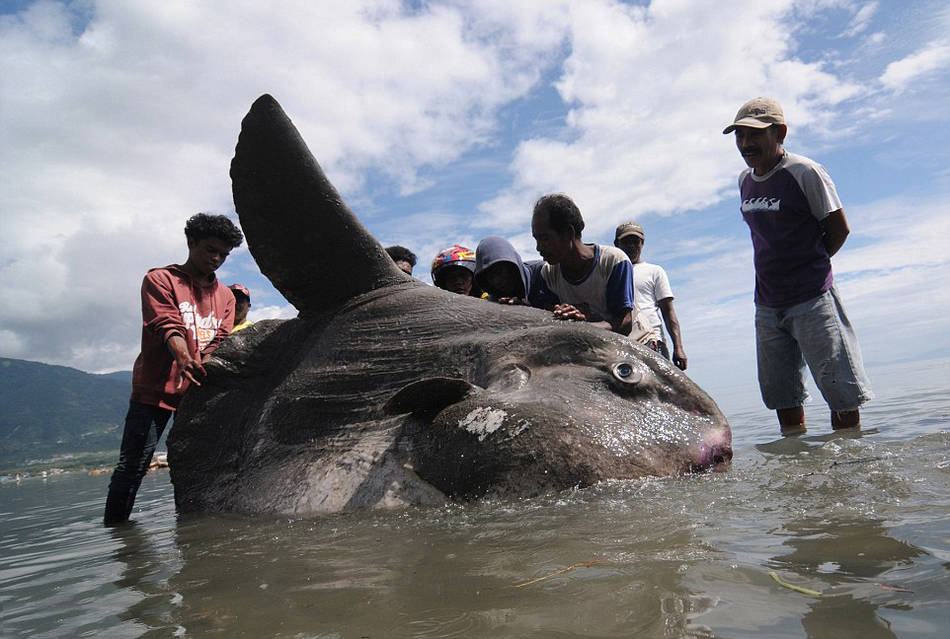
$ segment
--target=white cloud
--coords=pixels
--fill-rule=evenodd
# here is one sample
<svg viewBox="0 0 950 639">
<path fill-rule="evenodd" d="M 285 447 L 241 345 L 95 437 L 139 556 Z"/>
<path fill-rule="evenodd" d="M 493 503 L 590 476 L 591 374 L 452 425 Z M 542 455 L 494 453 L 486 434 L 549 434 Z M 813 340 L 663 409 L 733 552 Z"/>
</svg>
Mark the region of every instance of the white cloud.
<svg viewBox="0 0 950 639">
<path fill-rule="evenodd" d="M 0 311 L 0 324 L 17 337 L 3 342 L 30 358 L 100 370 L 109 354 L 137 344 L 137 289 L 146 268 L 184 259 L 183 222 L 196 210 L 231 211 L 228 168 L 241 119 L 254 98 L 265 91 L 277 95 L 341 191 L 359 189 L 371 168 L 394 180 L 405 195 L 428 185 L 417 174 L 421 166 L 446 164 L 491 138 L 497 108 L 526 93 L 544 69 L 544 49 L 559 39 L 556 12 L 542 12 L 539 7 L 506 11 L 501 3 L 484 3 L 486 14 L 473 23 L 462 8 L 439 4 L 412 9 L 386 0 L 342 3 L 282 2 L 278 7 L 245 0 L 213 3 L 99 1 L 90 3 L 37 2 L 18 14 L 0 16 L 0 102 L 4 111 L 0 124 L 0 210 L 4 211 L 4 232 L 0 238 L 0 296 L 8 301 Z M 239 252 L 228 263 L 241 267 Z"/>
<path fill-rule="evenodd" d="M 944 285 L 950 278 L 950 194 L 936 194 L 923 198 L 907 196 L 889 197 L 847 208 L 852 233 L 833 261 L 836 283 L 858 335 L 866 361 L 875 363 L 936 356 L 950 351 L 950 337 L 946 330 L 946 319 L 950 314 L 950 289 Z M 751 244 L 746 233 L 736 234 L 730 242 L 717 237 L 699 238 L 697 244 L 715 246 L 710 257 L 697 259 L 668 270 L 676 298 L 676 306 L 691 361 L 695 364 L 690 373 L 708 390 L 726 389 L 741 380 L 755 379 L 753 312 L 753 277 Z M 727 369 L 719 365 L 724 361 L 732 363 Z M 735 224 L 745 227 L 736 214 Z"/>
<path fill-rule="evenodd" d="M 275 305 L 263 306 L 259 308 L 252 306 L 252 309 L 248 313 L 248 320 L 255 322 L 266 319 L 291 319 L 297 317 L 298 312 L 296 308 L 289 304 L 283 305 Z"/>
<path fill-rule="evenodd" d="M 872 18 L 878 10 L 879 4 L 876 0 L 865 4 L 857 11 L 848 27 L 842 35 L 845 37 L 853 37 L 862 33 L 867 29 Z"/>
<path fill-rule="evenodd" d="M 661 0 L 644 5 L 603 0 L 491 0 L 408 3 L 386 0 L 339 3 L 288 1 L 275 6 L 244 0 L 217 2 L 92 0 L 67 4 L 43 0 L 14 15 L 0 16 L 0 202 L 4 232 L 0 237 L 0 353 L 96 371 L 129 367 L 139 341 L 138 287 L 147 268 L 185 259 L 182 224 L 195 211 L 232 212 L 228 166 L 242 118 L 253 99 L 267 91 L 279 99 L 336 185 L 382 241 L 410 246 L 420 255 L 416 271 L 424 281 L 434 253 L 455 241 L 472 246 L 486 233 L 506 234 L 526 258 L 537 257 L 527 227 L 531 205 L 542 192 L 560 190 L 575 196 L 586 216 L 589 239 L 610 238 L 616 221 L 636 216 L 650 226 L 650 250 L 663 249 L 677 257 L 670 269 L 694 362 L 748 360 L 752 275 L 748 238 L 736 214 L 726 230 L 682 221 L 710 219 L 735 195 L 735 176 L 741 164 L 731 139 L 719 133 L 745 99 L 763 93 L 782 100 L 798 143 L 845 148 L 875 138 L 868 151 L 911 165 L 919 150 L 904 144 L 900 131 L 876 125 L 923 110 L 907 108 L 911 93 L 923 100 L 932 93 L 898 90 L 946 65 L 945 40 L 936 40 L 910 57 L 893 44 L 898 25 L 880 16 L 891 8 L 885 3 L 775 1 L 748 5 Z M 932 227 L 924 234 L 891 226 L 873 234 L 870 212 L 835 263 L 865 317 L 876 317 L 870 289 L 945 271 L 946 265 L 905 247 L 924 241 L 931 256 L 946 249 L 937 243 L 943 228 Z M 295 310 L 275 297 L 243 248 L 235 252 L 218 275 L 252 286 L 253 318 L 294 316 Z M 874 45 L 874 63 L 824 45 L 863 47 L 837 35 L 881 33 L 886 21 L 887 37 Z M 821 11 L 843 11 L 850 17 L 848 26 L 813 20 Z M 825 27 L 818 54 L 806 52 L 802 38 Z M 886 261 L 894 268 L 883 274 L 868 265 Z M 394 203 L 411 212 L 397 219 L 390 211 Z M 901 212 L 914 217 L 908 200 L 899 201 Z M 884 150 L 876 136 L 893 131 Z M 449 173 L 452 193 L 437 181 Z"/>
<path fill-rule="evenodd" d="M 950 264 L 950 196 L 936 194 L 926 197 L 897 196 L 853 207 L 847 212 L 853 228 L 849 249 L 834 257 L 836 271 L 841 274 L 856 275 L 869 271 L 878 273 L 914 267 L 925 267 Z"/>
<path fill-rule="evenodd" d="M 950 44 L 944 41 L 930 43 L 920 50 L 900 60 L 888 64 L 879 81 L 888 89 L 895 91 L 904 90 L 911 82 L 924 75 L 950 66 Z"/>
<path fill-rule="evenodd" d="M 512 165 L 516 180 L 511 188 L 483 206 L 487 223 L 507 227 L 524 216 L 513 212 L 528 210 L 536 197 L 550 191 L 565 191 L 577 201 L 592 235 L 605 235 L 618 220 L 651 213 L 668 214 L 708 207 L 727 197 L 738 166 L 732 140 L 718 134 L 743 102 L 756 95 L 773 95 L 782 101 L 788 118 L 802 128 L 819 123 L 830 108 L 860 93 L 860 87 L 825 70 L 820 63 L 806 63 L 793 56 L 792 30 L 785 22 L 793 3 L 781 2 L 735 5 L 662 1 L 643 7 L 608 2 L 572 4 L 571 52 L 555 85 L 570 108 L 567 139 L 530 139 L 520 144 Z"/>
<path fill-rule="evenodd" d="M 5 354 L 2 356 L 17 358 L 26 358 L 27 353 L 24 342 L 17 332 L 10 330 L 0 329 L 0 353 Z"/>
</svg>

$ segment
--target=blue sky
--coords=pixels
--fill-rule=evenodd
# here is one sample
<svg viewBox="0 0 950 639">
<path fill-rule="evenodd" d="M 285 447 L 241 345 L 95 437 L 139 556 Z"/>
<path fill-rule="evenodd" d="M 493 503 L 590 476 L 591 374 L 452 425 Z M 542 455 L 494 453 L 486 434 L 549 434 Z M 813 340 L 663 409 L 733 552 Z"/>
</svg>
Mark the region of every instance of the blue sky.
<svg viewBox="0 0 950 639">
<path fill-rule="evenodd" d="M 646 227 L 645 258 L 668 269 L 694 378 L 710 391 L 748 387 L 755 394 L 751 243 L 737 209 L 736 176 L 744 166 L 730 137 L 720 133 L 743 101 L 766 94 L 783 102 L 790 130 L 786 148 L 824 163 L 836 183 L 853 231 L 833 268 L 869 365 L 949 355 L 950 197 L 950 8 L 943 2 L 778 1 L 753 3 L 568 1 L 377 2 L 17 2 L 0 4 L 0 300 L 0 355 L 62 364 L 96 372 L 130 368 L 139 346 L 139 284 L 147 268 L 185 260 L 183 220 L 201 209 L 233 215 L 228 168 L 242 117 L 258 94 L 271 93 L 280 101 L 351 208 L 384 245 L 400 242 L 418 254 L 417 276 L 428 281 L 428 264 L 439 249 L 457 242 L 473 246 L 486 234 L 506 235 L 528 258 L 536 257 L 529 230 L 531 204 L 539 195 L 558 190 L 574 196 L 586 218 L 586 240 L 609 244 L 615 224 L 634 217 Z M 294 316 L 294 309 L 266 282 L 243 247 L 218 272 L 224 282 L 243 282 L 253 291 L 252 319 Z"/>
</svg>

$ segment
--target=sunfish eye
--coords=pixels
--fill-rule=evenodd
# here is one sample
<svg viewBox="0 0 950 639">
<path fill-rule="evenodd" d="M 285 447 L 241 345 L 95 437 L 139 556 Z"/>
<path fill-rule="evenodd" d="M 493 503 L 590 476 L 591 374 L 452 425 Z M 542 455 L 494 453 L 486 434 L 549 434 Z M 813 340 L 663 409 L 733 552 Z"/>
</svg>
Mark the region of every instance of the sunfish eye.
<svg viewBox="0 0 950 639">
<path fill-rule="evenodd" d="M 615 377 L 624 383 L 633 384 L 640 382 L 642 378 L 642 374 L 635 369 L 633 365 L 627 362 L 620 362 L 613 366 L 612 371 Z"/>
</svg>

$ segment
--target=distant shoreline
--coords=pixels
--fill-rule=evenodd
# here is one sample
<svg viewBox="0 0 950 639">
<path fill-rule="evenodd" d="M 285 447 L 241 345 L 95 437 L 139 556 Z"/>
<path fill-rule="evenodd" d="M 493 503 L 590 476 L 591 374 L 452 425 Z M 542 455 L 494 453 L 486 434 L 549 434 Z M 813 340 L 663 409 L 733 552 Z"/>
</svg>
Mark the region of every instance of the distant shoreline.
<svg viewBox="0 0 950 639">
<path fill-rule="evenodd" d="M 61 474 L 82 472 L 92 475 L 110 473 L 116 464 L 118 453 L 114 450 L 104 451 L 76 453 L 60 455 L 47 459 L 39 460 L 8 467 L 0 467 L 0 483 L 7 483 L 30 478 L 42 478 Z M 166 451 L 162 450 L 156 452 L 149 470 L 168 467 Z"/>
</svg>

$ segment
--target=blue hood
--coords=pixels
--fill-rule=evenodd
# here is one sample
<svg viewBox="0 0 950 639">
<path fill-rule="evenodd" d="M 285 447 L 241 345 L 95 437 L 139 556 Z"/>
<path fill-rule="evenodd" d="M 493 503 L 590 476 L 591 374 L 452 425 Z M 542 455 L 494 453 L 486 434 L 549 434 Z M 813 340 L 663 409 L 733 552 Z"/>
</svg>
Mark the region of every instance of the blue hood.
<svg viewBox="0 0 950 639">
<path fill-rule="evenodd" d="M 520 256 L 513 246 L 506 239 L 496 236 L 488 236 L 480 241 L 477 247 L 476 252 L 475 278 L 480 287 L 485 290 L 484 284 L 479 277 L 480 273 L 492 265 L 499 262 L 510 262 L 515 264 L 521 274 L 523 287 L 523 294 L 519 297 L 526 298 L 531 290 L 532 272 L 523 262 Z"/>
</svg>

